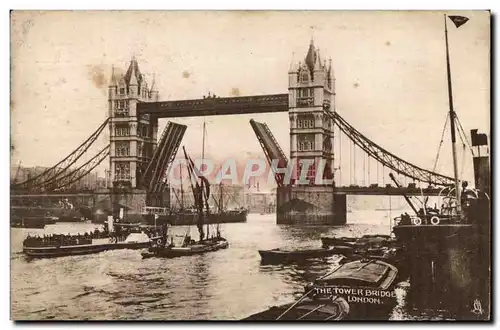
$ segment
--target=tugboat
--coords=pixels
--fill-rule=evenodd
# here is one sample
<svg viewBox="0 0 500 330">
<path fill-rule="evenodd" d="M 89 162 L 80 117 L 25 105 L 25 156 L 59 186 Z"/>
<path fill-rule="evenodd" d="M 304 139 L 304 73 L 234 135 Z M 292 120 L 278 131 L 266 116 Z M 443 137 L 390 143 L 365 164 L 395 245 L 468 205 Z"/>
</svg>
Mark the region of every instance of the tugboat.
<svg viewBox="0 0 500 330">
<path fill-rule="evenodd" d="M 211 252 L 227 248 L 229 244 L 226 238 L 222 237 L 219 225 L 217 225 L 215 236 L 210 236 L 210 228 L 208 223 L 205 237 L 204 224 L 204 220 L 209 217 L 210 209 L 208 203 L 210 195 L 210 185 L 208 180 L 197 170 L 193 161 L 187 154 L 184 146 L 183 149 L 185 157 L 188 164 L 188 173 L 194 198 L 198 213 L 197 227 L 200 235 L 199 241 L 192 240 L 188 230 L 181 245 L 176 247 L 172 237 L 169 244 L 167 244 L 167 233 L 168 227 L 166 226 L 161 236 L 155 237 L 151 239 L 151 246 L 148 251 L 142 253 L 143 258 L 159 257 L 170 258 L 200 254 Z"/>
</svg>

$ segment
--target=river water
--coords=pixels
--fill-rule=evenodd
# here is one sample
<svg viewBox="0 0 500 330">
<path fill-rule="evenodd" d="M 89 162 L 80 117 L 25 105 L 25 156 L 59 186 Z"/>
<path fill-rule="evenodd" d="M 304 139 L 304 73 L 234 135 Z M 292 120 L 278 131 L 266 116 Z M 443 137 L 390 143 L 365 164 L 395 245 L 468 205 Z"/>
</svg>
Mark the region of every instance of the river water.
<svg viewBox="0 0 500 330">
<path fill-rule="evenodd" d="M 196 320 L 238 320 L 272 306 L 293 301 L 303 293 L 303 285 L 318 277 L 336 265 L 337 256 L 321 261 L 313 261 L 300 265 L 261 266 L 258 250 L 280 247 L 321 247 L 320 236 L 330 234 L 345 236 L 360 236 L 364 234 L 390 234 L 390 218 L 396 216 L 395 212 L 383 211 L 354 211 L 348 214 L 348 225 L 337 227 L 296 227 L 275 224 L 275 214 L 264 215 L 249 214 L 247 223 L 224 224 L 221 232 L 231 242 L 228 249 L 202 255 L 170 259 L 142 259 L 139 250 L 121 250 L 104 252 L 99 254 L 27 261 L 22 253 L 22 242 L 28 233 L 81 233 L 96 228 L 94 224 L 60 223 L 48 226 L 44 229 L 11 228 L 11 317 L 16 320 L 52 319 L 57 320 Z M 408 283 L 402 282 L 397 289 L 399 303 L 388 319 L 442 319 L 440 313 L 426 313 L 406 310 L 405 299 Z M 174 231 L 181 235 L 185 233 L 187 227 L 174 227 Z M 198 235 L 194 227 L 191 231 L 194 238 Z"/>
</svg>

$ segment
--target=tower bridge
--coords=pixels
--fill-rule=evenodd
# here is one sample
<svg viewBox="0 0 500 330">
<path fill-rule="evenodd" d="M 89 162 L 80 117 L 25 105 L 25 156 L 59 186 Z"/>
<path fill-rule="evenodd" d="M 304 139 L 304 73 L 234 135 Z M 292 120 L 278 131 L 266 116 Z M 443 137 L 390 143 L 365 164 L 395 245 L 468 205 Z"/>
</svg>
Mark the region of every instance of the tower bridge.
<svg viewBox="0 0 500 330">
<path fill-rule="evenodd" d="M 137 60 L 133 57 L 124 75 L 118 76 L 113 69 L 108 90 L 108 119 L 81 145 L 56 165 L 33 178 L 13 186 L 13 198 L 24 196 L 64 194 L 65 189 L 101 163 L 106 156 L 109 160 L 110 183 L 108 189 L 112 202 L 128 206 L 127 217 L 137 216 L 145 205 L 158 206 L 168 206 L 170 202 L 170 191 L 166 176 L 175 157 L 187 127 L 170 121 L 158 139 L 158 119 L 171 118 L 283 112 L 288 113 L 290 132 L 290 155 L 286 156 L 267 125 L 251 119 L 250 123 L 270 165 L 276 160 L 277 168 L 272 167 L 278 188 L 277 193 L 277 223 L 341 224 L 346 222 L 346 194 L 383 195 L 399 195 L 437 194 L 442 190 L 431 186 L 445 187 L 453 183 L 452 178 L 416 166 L 396 156 L 366 137 L 347 122 L 336 109 L 335 96 L 335 82 L 331 61 L 324 61 L 311 40 L 303 61 L 291 63 L 288 73 L 288 93 L 234 97 L 211 97 L 189 100 L 160 101 L 154 77 L 150 85 L 140 70 Z M 403 187 L 347 184 L 343 185 L 335 184 L 342 168 L 335 168 L 335 141 L 342 136 L 346 136 L 353 146 L 364 152 L 366 158 L 412 181 L 430 185 L 423 190 L 413 186 Z M 106 127 L 109 131 L 109 144 L 90 160 L 75 169 L 75 165 Z M 290 182 L 285 182 L 280 170 L 290 164 L 295 164 Z M 316 176 L 324 180 L 330 180 L 332 184 L 316 184 Z M 308 184 L 297 184 L 299 178 Z M 338 137 L 334 133 L 334 128 L 338 128 Z"/>
</svg>

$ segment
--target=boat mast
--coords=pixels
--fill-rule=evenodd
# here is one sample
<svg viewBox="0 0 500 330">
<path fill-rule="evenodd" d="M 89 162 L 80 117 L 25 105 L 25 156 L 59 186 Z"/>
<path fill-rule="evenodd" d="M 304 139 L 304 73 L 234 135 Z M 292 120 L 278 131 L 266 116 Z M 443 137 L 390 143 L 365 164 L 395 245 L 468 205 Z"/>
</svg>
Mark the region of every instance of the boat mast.
<svg viewBox="0 0 500 330">
<path fill-rule="evenodd" d="M 447 16 L 448 15 L 444 14 L 445 26 L 445 32 L 446 54 L 447 75 L 449 106 L 450 125 L 452 148 L 454 170 L 455 186 L 457 208 L 457 212 L 461 213 L 461 204 L 460 181 L 458 175 L 458 167 L 456 147 L 456 143 L 455 120 L 456 114 L 454 110 L 453 104 L 452 89 L 451 78 L 450 65 L 449 52 L 448 39 L 447 20 Z"/>
<path fill-rule="evenodd" d="M 181 198 L 181 203 L 180 207 L 181 211 L 183 211 L 184 201 L 184 195 L 183 186 L 182 179 L 183 181 L 182 174 L 182 162 L 180 165 L 180 182 Z"/>
<path fill-rule="evenodd" d="M 206 126 L 206 123 L 205 118 L 204 116 L 203 128 L 202 145 L 202 162 L 200 166 L 200 170 L 201 172 L 201 168 L 204 164 L 205 145 Z M 209 236 L 209 232 L 208 213 L 208 200 L 206 200 L 207 206 L 207 213 L 206 211 L 207 217 L 207 240 Z M 202 195 L 204 190 L 204 188 L 203 190 L 204 185 L 202 180 Z M 207 195 L 206 198 L 208 198 Z"/>
<path fill-rule="evenodd" d="M 219 213 L 221 213 L 222 215 L 223 209 L 223 191 L 222 180 L 220 183 L 220 187 L 219 192 L 220 190 L 219 205 Z"/>
</svg>

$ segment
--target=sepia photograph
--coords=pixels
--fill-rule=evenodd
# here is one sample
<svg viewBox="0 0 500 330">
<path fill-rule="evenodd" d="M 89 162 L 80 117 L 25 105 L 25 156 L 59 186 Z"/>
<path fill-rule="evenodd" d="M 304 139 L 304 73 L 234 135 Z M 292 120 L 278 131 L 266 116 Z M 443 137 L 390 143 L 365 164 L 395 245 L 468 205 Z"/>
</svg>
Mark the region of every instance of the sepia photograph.
<svg viewBox="0 0 500 330">
<path fill-rule="evenodd" d="M 11 10 L 10 19 L 10 317 L 14 321 L 234 321 L 246 322 L 355 321 L 492 321 L 491 167 L 491 54 L 492 14 L 489 10 L 395 11 L 267 11 Z"/>
</svg>

